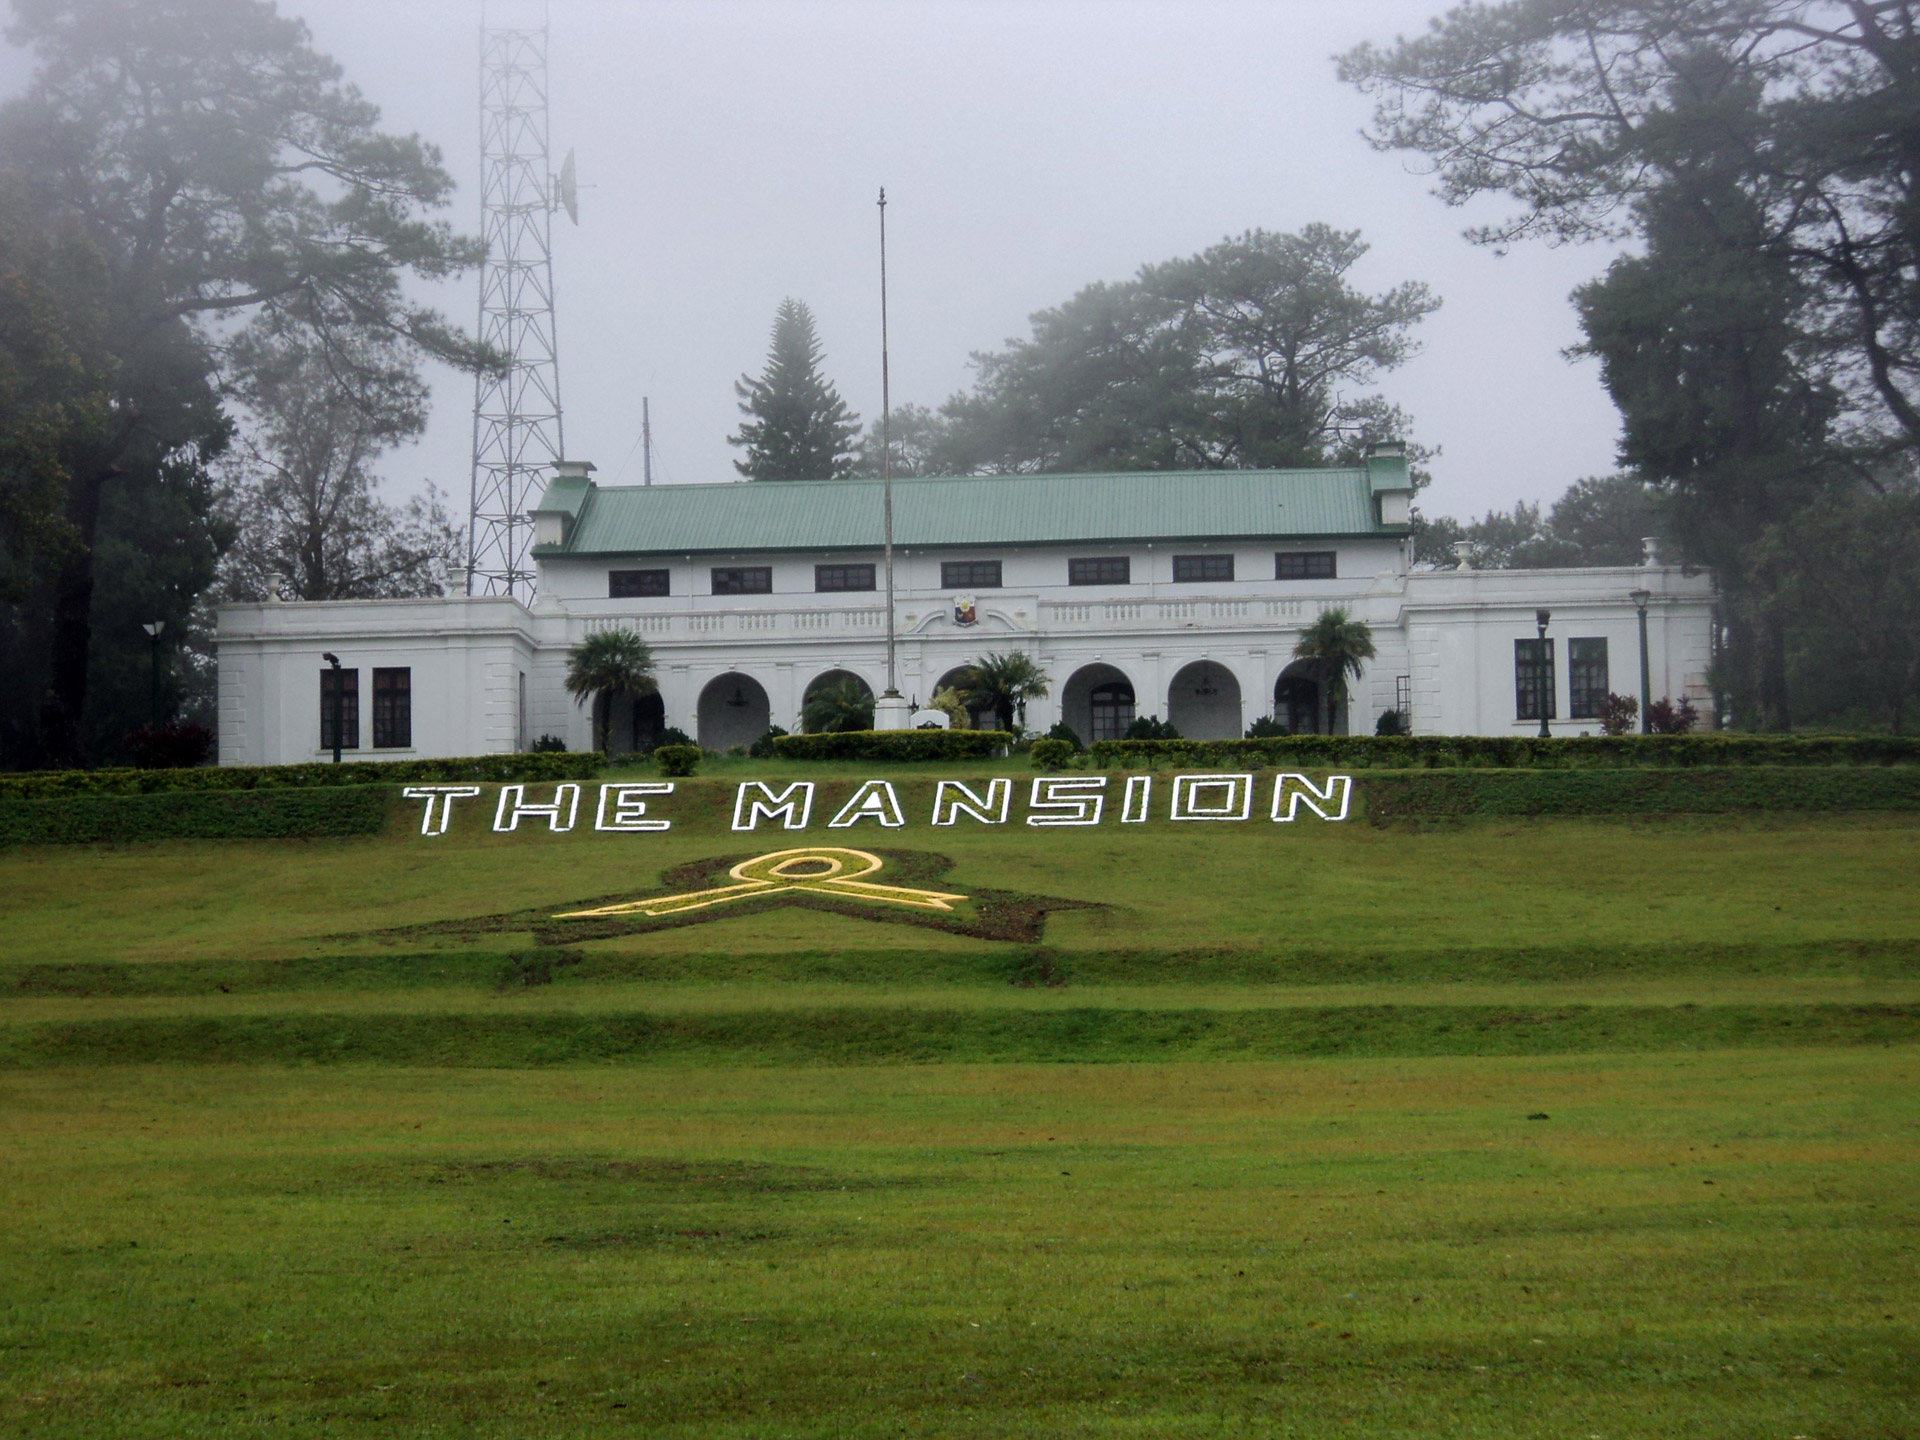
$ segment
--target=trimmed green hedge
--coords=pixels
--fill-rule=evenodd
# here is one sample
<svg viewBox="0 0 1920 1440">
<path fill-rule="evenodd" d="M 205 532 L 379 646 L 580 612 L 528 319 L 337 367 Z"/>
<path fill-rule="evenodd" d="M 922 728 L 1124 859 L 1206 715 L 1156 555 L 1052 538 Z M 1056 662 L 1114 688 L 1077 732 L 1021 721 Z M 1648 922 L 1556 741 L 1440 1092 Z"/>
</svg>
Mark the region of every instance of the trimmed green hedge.
<svg viewBox="0 0 1920 1440">
<path fill-rule="evenodd" d="M 0 798 L 0 845 L 116 842 L 173 839 L 275 839 L 375 835 L 383 831 L 399 792 L 389 784 L 265 789 L 250 791 L 176 791 L 145 795 L 72 795 L 43 799 Z"/>
<path fill-rule="evenodd" d="M 583 780 L 597 776 L 605 766 L 605 757 L 595 752 L 559 753 L 508 753 L 482 756 L 372 762 L 320 762 L 264 767 L 217 766 L 189 769 L 144 770 L 127 768 L 28 772 L 0 776 L 0 799 L 90 795 L 134 795 L 176 791 L 236 791 L 403 783 L 528 782 Z"/>
<path fill-rule="evenodd" d="M 1765 766 L 1879 766 L 1920 764 L 1920 737 L 1892 736 L 1830 737 L 1758 736 L 1723 732 L 1704 735 L 1540 738 L 1452 736 L 1299 736 L 1236 740 L 1096 741 L 1090 748 L 1091 765 L 1097 769 L 1140 769 L 1164 765 L 1299 768 L 1548 768 L 1552 769 Z"/>
<path fill-rule="evenodd" d="M 1008 732 L 928 729 L 896 731 L 864 731 L 778 736 L 772 741 L 775 757 L 796 760 L 863 760 L 889 762 L 937 761 L 990 758 L 1012 744 L 1015 738 Z"/>
<path fill-rule="evenodd" d="M 1607 816 L 1647 814 L 1920 810 L 1920 768 L 1743 766 L 1708 769 L 1478 770 L 1382 773 L 1354 781 L 1367 818 L 1374 822 L 1500 816 Z"/>
</svg>

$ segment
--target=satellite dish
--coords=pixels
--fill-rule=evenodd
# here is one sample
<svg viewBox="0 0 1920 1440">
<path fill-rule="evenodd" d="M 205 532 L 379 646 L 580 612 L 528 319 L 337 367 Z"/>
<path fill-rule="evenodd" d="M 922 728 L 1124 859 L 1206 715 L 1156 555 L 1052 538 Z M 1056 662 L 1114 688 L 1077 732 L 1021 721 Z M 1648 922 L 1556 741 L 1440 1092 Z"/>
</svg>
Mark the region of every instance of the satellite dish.
<svg viewBox="0 0 1920 1440">
<path fill-rule="evenodd" d="M 559 203 L 566 211 L 573 224 L 578 225 L 578 192 L 574 151 L 570 148 L 563 161 L 558 180 L 558 191 Z"/>
</svg>

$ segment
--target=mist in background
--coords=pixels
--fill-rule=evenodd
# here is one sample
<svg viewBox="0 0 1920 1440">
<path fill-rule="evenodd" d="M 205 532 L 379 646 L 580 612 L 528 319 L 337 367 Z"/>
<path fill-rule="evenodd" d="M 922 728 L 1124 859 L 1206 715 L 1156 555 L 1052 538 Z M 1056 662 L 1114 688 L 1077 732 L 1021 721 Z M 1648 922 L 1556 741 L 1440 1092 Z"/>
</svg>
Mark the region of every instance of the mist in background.
<svg viewBox="0 0 1920 1440">
<path fill-rule="evenodd" d="M 735 377 L 761 369 L 775 307 L 789 294 L 811 304 L 825 345 L 827 373 L 864 419 L 880 412 L 876 188 L 887 186 L 894 400 L 935 406 L 970 383 L 969 353 L 1027 333 L 1027 316 L 1096 280 L 1115 280 L 1254 226 L 1287 232 L 1315 220 L 1362 231 L 1373 248 L 1352 279 L 1369 292 L 1422 279 L 1447 302 L 1420 330 L 1425 353 L 1387 377 L 1384 393 L 1415 416 L 1415 439 L 1441 448 L 1424 508 L 1461 514 L 1556 496 L 1576 478 L 1612 470 L 1617 417 L 1592 365 L 1560 356 L 1579 337 L 1567 293 L 1612 258 L 1603 248 L 1531 248 L 1499 257 L 1460 238 L 1475 213 L 1445 208 L 1402 156 L 1375 154 L 1358 135 L 1369 105 L 1335 80 L 1331 57 L 1357 42 L 1423 29 L 1438 0 L 1352 0 L 1348 3 L 832 3 L 626 3 L 554 0 L 548 18 L 553 163 L 575 148 L 582 188 L 578 229 L 556 215 L 554 239 L 561 386 L 568 454 L 597 463 L 601 482 L 639 483 L 640 397 L 651 397 L 657 483 L 734 481 Z M 385 126 L 437 141 L 463 187 L 449 218 L 478 233 L 478 1 L 297 0 L 286 5 L 385 114 Z M 385 465 L 399 493 L 432 478 L 465 507 L 470 472 L 472 380 L 439 368 L 427 435 Z M 432 297 L 458 322 L 475 323 L 477 276 Z M 540 9 L 490 1 L 492 23 L 517 23 Z M 4 81 L 16 91 L 29 73 L 25 56 L 8 53 Z"/>
</svg>

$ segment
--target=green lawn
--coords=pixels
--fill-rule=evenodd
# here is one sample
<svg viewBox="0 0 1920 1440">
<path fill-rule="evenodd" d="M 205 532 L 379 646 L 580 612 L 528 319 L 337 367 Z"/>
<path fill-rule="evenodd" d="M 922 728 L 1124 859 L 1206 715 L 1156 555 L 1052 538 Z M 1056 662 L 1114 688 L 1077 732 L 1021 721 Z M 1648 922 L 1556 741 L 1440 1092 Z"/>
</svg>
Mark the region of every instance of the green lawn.
<svg viewBox="0 0 1920 1440">
<path fill-rule="evenodd" d="M 1433 828 L 1148 826 L 1046 834 L 917 828 L 851 842 L 944 859 L 942 888 L 1054 896 L 1100 907 L 1051 914 L 1041 940 L 1018 944 L 793 907 L 566 945 L 539 945 L 530 917 L 588 898 L 650 892 L 673 866 L 784 844 L 695 825 L 666 835 L 496 836 L 476 825 L 428 841 L 406 813 L 379 839 L 12 849 L 0 863 L 0 1433 L 28 1436 L 1187 1436 L 1920 1437 L 1920 816 L 1498 822 Z M 443 925 L 522 911 L 495 931 Z"/>
</svg>

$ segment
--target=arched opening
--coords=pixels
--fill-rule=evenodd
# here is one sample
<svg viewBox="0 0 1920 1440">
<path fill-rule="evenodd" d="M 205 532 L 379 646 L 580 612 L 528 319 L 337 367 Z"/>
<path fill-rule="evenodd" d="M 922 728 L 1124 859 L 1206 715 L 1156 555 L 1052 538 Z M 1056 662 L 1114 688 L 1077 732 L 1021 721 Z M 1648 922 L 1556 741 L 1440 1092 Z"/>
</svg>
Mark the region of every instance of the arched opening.
<svg viewBox="0 0 1920 1440">
<path fill-rule="evenodd" d="M 964 690 L 971 664 L 953 668 L 944 673 L 935 683 L 930 696 L 949 689 Z M 984 730 L 996 729 L 998 725 L 997 718 L 991 708 L 976 708 L 969 706 L 968 711 L 970 728 Z"/>
<path fill-rule="evenodd" d="M 1136 713 L 1134 687 L 1125 673 L 1110 665 L 1094 664 L 1075 671 L 1062 690 L 1062 719 L 1085 744 L 1098 740 L 1123 738 Z"/>
<path fill-rule="evenodd" d="M 1241 690 L 1237 679 L 1230 670 L 1216 662 L 1203 660 L 1186 665 L 1174 677 L 1167 695 L 1167 719 L 1184 738 L 1205 740 L 1241 738 L 1243 731 Z"/>
<path fill-rule="evenodd" d="M 810 730 L 816 727 L 807 723 L 806 714 L 809 702 L 822 692 L 850 685 L 852 692 L 857 695 L 864 706 L 866 717 L 865 724 L 854 724 L 851 718 L 818 728 L 870 728 L 874 693 L 868 682 L 855 672 L 843 669 L 834 669 L 818 675 L 805 687 L 802 700 L 802 727 Z"/>
<path fill-rule="evenodd" d="M 716 677 L 702 689 L 697 708 L 697 739 L 702 749 L 723 752 L 737 745 L 746 746 L 761 738 L 769 728 L 771 711 L 767 693 L 757 681 L 741 673 L 729 673 Z"/>
<path fill-rule="evenodd" d="M 1300 660 L 1289 665 L 1276 681 L 1274 700 L 1276 717 L 1294 734 L 1343 733 L 1344 714 L 1328 714 L 1323 703 L 1324 690 L 1315 661 Z"/>
<path fill-rule="evenodd" d="M 656 747 L 667 724 L 663 699 L 656 693 L 635 697 L 632 707 L 630 735 L 632 751 L 649 752 Z"/>
</svg>

